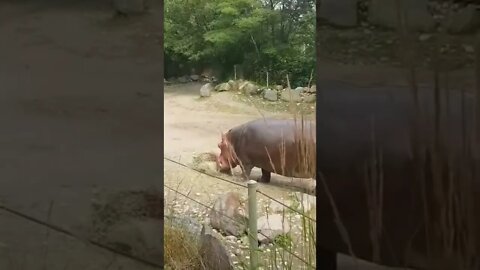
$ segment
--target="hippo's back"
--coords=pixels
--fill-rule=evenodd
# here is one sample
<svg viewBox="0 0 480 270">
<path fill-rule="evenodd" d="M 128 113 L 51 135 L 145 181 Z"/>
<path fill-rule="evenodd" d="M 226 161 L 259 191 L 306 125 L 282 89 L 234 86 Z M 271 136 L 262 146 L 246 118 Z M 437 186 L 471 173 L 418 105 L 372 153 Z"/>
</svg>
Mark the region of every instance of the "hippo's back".
<svg viewBox="0 0 480 270">
<path fill-rule="evenodd" d="M 305 121 L 290 119 L 275 119 L 263 118 L 248 122 L 231 130 L 237 135 L 248 140 L 247 143 L 256 144 L 260 144 L 268 146 L 274 144 L 293 142 L 296 133 L 301 136 L 302 132 L 302 123 L 303 125 L 303 135 L 311 139 L 315 140 L 315 123 L 312 121 Z"/>
</svg>

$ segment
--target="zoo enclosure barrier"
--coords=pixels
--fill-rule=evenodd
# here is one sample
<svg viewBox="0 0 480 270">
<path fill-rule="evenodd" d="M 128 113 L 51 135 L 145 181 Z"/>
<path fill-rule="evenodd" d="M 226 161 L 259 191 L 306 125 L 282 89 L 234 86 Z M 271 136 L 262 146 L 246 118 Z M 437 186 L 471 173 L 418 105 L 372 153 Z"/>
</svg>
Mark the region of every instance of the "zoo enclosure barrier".
<svg viewBox="0 0 480 270">
<path fill-rule="evenodd" d="M 316 223 L 316 219 L 315 219 L 275 198 L 258 189 L 258 183 L 253 180 L 249 180 L 246 185 L 236 182 L 196 169 L 167 157 L 164 157 L 165 160 L 201 174 L 239 187 L 248 189 L 248 233 L 250 257 L 250 265 L 249 269 L 258 269 L 259 262 L 258 251 L 259 251 L 258 244 L 258 235 L 260 235 L 271 242 L 274 240 L 260 231 L 258 231 L 257 224 L 258 217 L 257 214 L 257 193 L 279 204 L 285 209 L 287 209 L 299 215 L 310 222 Z M 205 204 L 196 199 L 169 186 L 164 183 L 164 187 L 173 192 L 209 210 L 213 210 L 218 214 L 237 224 L 240 224 L 240 222 L 216 210 L 211 206 Z M 315 266 L 310 263 L 306 260 L 285 247 L 279 246 L 287 253 L 302 263 L 307 267 L 301 269 L 316 269 Z"/>
</svg>

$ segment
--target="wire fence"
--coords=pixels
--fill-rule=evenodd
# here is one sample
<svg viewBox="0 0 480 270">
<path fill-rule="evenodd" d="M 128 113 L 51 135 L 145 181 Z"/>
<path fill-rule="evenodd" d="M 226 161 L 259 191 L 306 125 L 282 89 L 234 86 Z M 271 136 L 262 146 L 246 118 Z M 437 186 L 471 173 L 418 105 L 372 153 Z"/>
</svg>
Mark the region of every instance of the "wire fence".
<svg viewBox="0 0 480 270">
<path fill-rule="evenodd" d="M 189 196 L 189 195 L 181 192 L 176 189 L 164 184 L 164 187 L 171 191 L 172 191 L 199 205 L 224 217 L 238 225 L 243 225 L 239 221 L 221 212 L 214 209 L 213 207 L 201 202 L 198 200 Z M 236 186 L 244 188 L 248 188 L 246 185 L 223 178 L 191 167 L 187 165 L 171 159 L 164 156 L 164 159 L 187 169 L 195 171 L 199 173 L 225 182 Z M 283 207 L 301 215 L 304 218 L 314 223 L 317 221 L 311 217 L 288 205 L 281 201 L 257 189 L 256 192 L 278 203 Z M 301 262 L 310 269 L 316 269 L 313 265 L 305 259 L 301 257 L 285 247 L 281 246 L 282 250 L 284 251 Z M 260 231 L 256 232 L 262 236 L 270 242 L 275 242 L 272 238 Z M 250 238 L 254 237 L 250 232 L 247 236 Z M 254 213 L 253 217 L 256 217 L 256 213 Z M 253 213 L 249 213 L 250 216 Z"/>
<path fill-rule="evenodd" d="M 242 184 L 234 181 L 223 178 L 191 167 L 187 165 L 167 157 L 163 158 L 168 161 L 190 170 L 192 170 L 204 175 L 217 179 L 230 184 L 244 188 L 247 188 L 246 184 Z M 315 219 L 296 209 L 275 198 L 272 196 L 260 190 L 257 190 L 258 193 L 279 204 L 283 207 L 302 216 L 307 219 L 313 222 L 316 222 L 316 219 Z"/>
</svg>

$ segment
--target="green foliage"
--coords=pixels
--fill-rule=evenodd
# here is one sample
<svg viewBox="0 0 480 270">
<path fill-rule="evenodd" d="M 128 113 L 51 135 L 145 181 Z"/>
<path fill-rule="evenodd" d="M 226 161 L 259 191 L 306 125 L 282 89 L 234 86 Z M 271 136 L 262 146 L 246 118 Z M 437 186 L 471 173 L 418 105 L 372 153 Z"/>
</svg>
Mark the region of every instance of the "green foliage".
<svg viewBox="0 0 480 270">
<path fill-rule="evenodd" d="M 280 247 L 284 249 L 290 250 L 291 249 L 293 245 L 293 241 L 290 235 L 286 234 L 285 234 L 277 236 L 274 240 L 274 243 Z"/>
<path fill-rule="evenodd" d="M 269 83 L 285 83 L 287 73 L 293 84 L 307 84 L 311 73 L 315 66 L 315 18 L 314 1 L 310 0 L 287 1 L 239 0 L 165 0 L 165 44 L 166 58 L 171 60 L 166 67 L 167 71 L 180 61 L 188 62 L 183 65 L 191 64 L 200 68 L 219 66 L 225 77 L 232 76 L 234 65 L 239 65 L 243 67 L 245 78 L 262 82 L 266 82 L 266 72 L 269 71 Z"/>
</svg>

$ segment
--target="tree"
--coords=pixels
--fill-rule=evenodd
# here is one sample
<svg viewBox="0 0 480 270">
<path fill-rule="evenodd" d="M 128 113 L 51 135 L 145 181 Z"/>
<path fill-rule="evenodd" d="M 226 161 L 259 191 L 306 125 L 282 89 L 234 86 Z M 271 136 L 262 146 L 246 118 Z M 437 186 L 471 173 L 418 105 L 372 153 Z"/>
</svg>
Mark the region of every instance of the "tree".
<svg viewBox="0 0 480 270">
<path fill-rule="evenodd" d="M 256 80 L 264 80 L 265 71 L 269 71 L 273 80 L 283 80 L 288 73 L 292 73 L 294 80 L 303 81 L 308 78 L 315 65 L 314 40 L 315 20 L 314 1 L 307 0 L 297 1 L 257 0 L 214 0 L 210 1 L 202 0 L 167 0 L 165 4 L 165 47 L 167 58 L 187 59 L 195 65 L 220 65 L 227 75 L 231 72 L 235 64 L 242 64 L 245 68 L 247 77 Z"/>
</svg>

